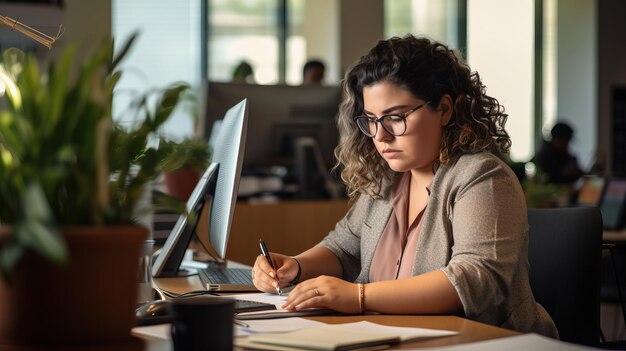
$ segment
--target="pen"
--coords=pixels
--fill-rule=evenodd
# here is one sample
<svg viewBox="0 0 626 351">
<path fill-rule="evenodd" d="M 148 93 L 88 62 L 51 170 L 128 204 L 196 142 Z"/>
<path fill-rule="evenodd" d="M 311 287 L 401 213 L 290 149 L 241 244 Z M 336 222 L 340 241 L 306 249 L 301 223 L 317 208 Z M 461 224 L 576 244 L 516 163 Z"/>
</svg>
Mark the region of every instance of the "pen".
<svg viewBox="0 0 626 351">
<path fill-rule="evenodd" d="M 250 325 L 246 323 L 236 319 L 235 317 L 233 320 L 233 321 L 235 325 L 238 325 L 245 328 L 250 328 Z"/>
<path fill-rule="evenodd" d="M 265 257 L 269 264 L 271 268 L 275 271 L 275 268 L 273 264 L 267 248 L 263 240 L 259 238 L 259 243 L 262 255 Z M 282 295 L 282 291 L 278 285 L 278 280 L 276 276 L 275 278 L 277 283 L 276 290 L 278 294 L 278 295 Z"/>
</svg>

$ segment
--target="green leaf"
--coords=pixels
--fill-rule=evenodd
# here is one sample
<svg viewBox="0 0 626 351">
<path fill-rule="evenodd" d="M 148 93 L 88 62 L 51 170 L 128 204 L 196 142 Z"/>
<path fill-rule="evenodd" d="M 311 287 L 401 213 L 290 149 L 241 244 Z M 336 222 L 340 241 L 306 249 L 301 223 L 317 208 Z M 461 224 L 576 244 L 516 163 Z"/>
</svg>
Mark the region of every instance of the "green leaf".
<svg viewBox="0 0 626 351">
<path fill-rule="evenodd" d="M 138 32 L 134 32 L 129 38 L 118 52 L 113 58 L 112 63 L 112 69 L 115 69 L 119 63 L 126 55 L 132 46 L 134 42 L 137 38 L 139 34 Z"/>
<path fill-rule="evenodd" d="M 178 213 L 182 213 L 186 212 L 186 204 L 180 199 L 169 194 L 165 193 L 161 191 L 155 190 L 153 193 L 153 202 L 156 207 L 161 210 L 170 210 Z"/>
<path fill-rule="evenodd" d="M 72 61 L 75 51 L 74 47 L 70 46 L 63 53 L 55 65 L 51 65 L 52 70 L 50 76 L 49 85 L 50 97 L 49 95 L 47 110 L 48 114 L 47 118 L 48 122 L 51 126 L 56 126 L 62 113 L 70 74 L 70 70 L 72 67 Z"/>
<path fill-rule="evenodd" d="M 41 185 L 37 183 L 30 183 L 25 190 L 22 200 L 23 206 L 22 210 L 25 215 L 25 220 L 30 221 L 53 222 L 53 215 L 43 191 Z"/>
<path fill-rule="evenodd" d="M 10 240 L 0 247 L 0 271 L 4 279 L 10 282 L 15 265 L 16 265 L 23 256 L 25 252 L 25 248 L 18 243 L 14 240 Z"/>
<path fill-rule="evenodd" d="M 178 102 L 182 94 L 189 89 L 188 85 L 184 83 L 177 83 L 172 86 L 164 91 L 161 97 L 161 100 L 158 104 L 155 113 L 154 121 L 155 125 L 155 129 L 162 125 L 170 116 Z"/>
<path fill-rule="evenodd" d="M 16 226 L 15 230 L 15 234 L 19 242 L 24 246 L 32 249 L 44 257 L 48 258 L 54 262 L 59 263 L 63 263 L 67 262 L 68 253 L 66 245 L 57 227 L 48 223 L 34 220 L 30 220 Z"/>
</svg>

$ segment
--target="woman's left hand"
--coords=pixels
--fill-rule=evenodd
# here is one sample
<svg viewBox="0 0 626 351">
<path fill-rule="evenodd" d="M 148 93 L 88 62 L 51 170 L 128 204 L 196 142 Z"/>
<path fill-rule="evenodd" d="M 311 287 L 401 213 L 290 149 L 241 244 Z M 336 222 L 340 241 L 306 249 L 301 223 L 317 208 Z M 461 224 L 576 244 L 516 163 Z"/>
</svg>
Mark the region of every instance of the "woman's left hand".
<svg viewBox="0 0 626 351">
<path fill-rule="evenodd" d="M 300 283 L 291 291 L 285 304 L 281 307 L 288 310 L 301 310 L 309 308 L 327 308 L 344 313 L 360 313 L 359 298 L 359 289 L 357 284 L 350 283 L 338 278 L 330 276 L 319 276 L 319 277 L 307 280 Z"/>
</svg>

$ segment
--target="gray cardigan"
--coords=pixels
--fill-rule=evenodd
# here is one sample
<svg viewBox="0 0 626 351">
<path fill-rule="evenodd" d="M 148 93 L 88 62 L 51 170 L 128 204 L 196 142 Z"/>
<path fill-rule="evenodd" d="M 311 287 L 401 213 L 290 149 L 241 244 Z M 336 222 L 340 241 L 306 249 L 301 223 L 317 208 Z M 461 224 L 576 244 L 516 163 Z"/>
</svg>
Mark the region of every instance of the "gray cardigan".
<svg viewBox="0 0 626 351">
<path fill-rule="evenodd" d="M 529 284 L 528 271 L 528 231 L 527 212 L 524 195 L 518 180 L 507 165 L 489 152 L 461 156 L 455 163 L 439 167 L 432 182 L 429 202 L 423 217 L 414 260 L 413 274 L 417 275 L 440 269 L 444 272 L 456 290 L 463 305 L 465 316 L 470 319 L 522 332 L 533 332 L 554 337 L 558 335 L 556 328 L 544 308 L 535 301 Z M 390 185 L 383 188 L 382 199 L 375 199 L 366 195 L 361 195 L 345 216 L 318 246 L 329 248 L 339 259 L 343 268 L 344 280 L 368 283 L 370 267 L 376 246 L 391 214 Z"/>
</svg>

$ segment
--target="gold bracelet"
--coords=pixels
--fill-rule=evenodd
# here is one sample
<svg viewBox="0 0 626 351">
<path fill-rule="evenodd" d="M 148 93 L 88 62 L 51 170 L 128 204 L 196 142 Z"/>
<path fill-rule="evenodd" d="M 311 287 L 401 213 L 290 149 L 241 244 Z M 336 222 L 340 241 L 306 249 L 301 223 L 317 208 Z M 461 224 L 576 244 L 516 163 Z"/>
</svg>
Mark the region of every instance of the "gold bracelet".
<svg viewBox="0 0 626 351">
<path fill-rule="evenodd" d="M 364 285 L 362 284 L 358 284 L 359 294 L 359 313 L 362 314 L 364 313 L 365 309 L 365 302 Z"/>
</svg>

